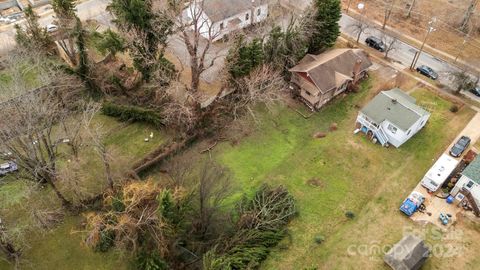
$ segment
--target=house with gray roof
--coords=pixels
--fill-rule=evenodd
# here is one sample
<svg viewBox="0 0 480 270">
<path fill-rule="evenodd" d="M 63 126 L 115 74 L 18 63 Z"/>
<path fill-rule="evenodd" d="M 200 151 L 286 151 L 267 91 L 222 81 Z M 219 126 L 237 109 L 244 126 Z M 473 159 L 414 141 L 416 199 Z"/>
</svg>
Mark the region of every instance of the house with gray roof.
<svg viewBox="0 0 480 270">
<path fill-rule="evenodd" d="M 477 156 L 462 172 L 460 178 L 450 193 L 453 196 L 459 201 L 461 201 L 464 199 L 466 191 L 469 191 L 478 206 L 480 206 L 480 156 Z"/>
<path fill-rule="evenodd" d="M 318 110 L 334 97 L 344 92 L 350 84 L 355 84 L 365 76 L 369 68 L 372 64 L 367 55 L 362 49 L 333 49 L 318 55 L 307 54 L 298 64 L 289 70 L 292 74 L 290 88 L 298 90 L 301 100 L 313 110 Z"/>
<path fill-rule="evenodd" d="M 416 100 L 399 88 L 395 88 L 387 91 L 382 91 L 378 94 L 364 107 L 359 112 L 356 123 L 356 132 L 360 131 L 364 133 L 375 142 L 379 142 L 383 146 L 393 145 L 398 148 L 412 137 L 424 127 L 430 117 L 430 113 L 416 104 Z"/>
<path fill-rule="evenodd" d="M 201 35 L 205 38 L 215 41 L 220 39 L 232 32 L 239 30 L 262 21 L 266 19 L 268 15 L 268 0 L 192 0 L 183 13 L 184 20 L 187 24 L 197 20 L 197 27 L 199 27 Z"/>
</svg>

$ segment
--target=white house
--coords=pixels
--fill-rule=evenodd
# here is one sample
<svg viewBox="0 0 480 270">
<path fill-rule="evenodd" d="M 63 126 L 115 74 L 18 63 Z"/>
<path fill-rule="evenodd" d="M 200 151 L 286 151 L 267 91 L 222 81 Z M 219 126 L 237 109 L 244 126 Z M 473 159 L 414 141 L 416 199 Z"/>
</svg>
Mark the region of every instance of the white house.
<svg viewBox="0 0 480 270">
<path fill-rule="evenodd" d="M 437 191 L 444 183 L 456 168 L 459 162 L 454 158 L 446 154 L 442 154 L 442 155 L 429 170 L 425 175 L 421 182 L 422 185 L 430 191 L 433 192 Z"/>
<path fill-rule="evenodd" d="M 359 112 L 356 123 L 357 132 L 361 131 L 371 138 L 374 142 L 378 142 L 383 146 L 393 145 L 398 148 L 424 127 L 431 114 L 416 104 L 416 100 L 398 88 L 386 91 L 382 91 L 376 96 Z"/>
<path fill-rule="evenodd" d="M 462 189 L 464 188 L 469 191 L 472 196 L 480 207 L 480 157 L 477 157 L 465 168 L 461 174 L 462 175 L 452 190 L 450 194 L 458 200 L 460 201 L 464 199 L 464 197 L 461 193 Z"/>
<path fill-rule="evenodd" d="M 186 22 L 192 22 L 193 18 L 197 18 L 197 25 L 200 29 L 200 33 L 207 39 L 211 37 L 215 41 L 220 39 L 232 32 L 262 21 L 266 19 L 268 15 L 268 0 L 195 0 L 184 10 L 183 17 Z"/>
</svg>

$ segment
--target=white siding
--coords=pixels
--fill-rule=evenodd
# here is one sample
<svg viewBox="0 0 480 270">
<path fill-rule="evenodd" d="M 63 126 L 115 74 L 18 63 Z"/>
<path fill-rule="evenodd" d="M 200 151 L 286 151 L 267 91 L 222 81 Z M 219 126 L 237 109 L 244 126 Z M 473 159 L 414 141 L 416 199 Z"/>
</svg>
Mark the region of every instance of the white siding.
<svg viewBox="0 0 480 270">
<path fill-rule="evenodd" d="M 201 28 L 199 33 L 205 38 L 215 37 L 212 39 L 215 41 L 219 40 L 231 32 L 245 28 L 253 23 L 257 23 L 262 21 L 266 19 L 268 15 L 268 3 L 260 6 L 250 9 L 244 11 L 238 14 L 220 21 L 214 22 L 212 27 L 212 21 L 208 17 L 202 10 L 201 18 L 199 22 Z M 191 6 L 184 10 L 184 17 L 187 18 L 187 17 L 191 18 L 194 16 L 191 14 L 196 12 L 195 10 L 196 6 L 191 5 Z M 257 15 L 258 10 L 260 10 L 260 15 Z M 223 30 L 221 26 L 223 22 Z"/>
<path fill-rule="evenodd" d="M 398 148 L 399 147 L 404 143 L 407 141 L 417 133 L 424 127 L 428 120 L 430 116 L 431 115 L 425 115 L 416 122 L 406 131 L 404 131 L 397 127 L 397 130 L 395 134 L 388 129 L 388 127 L 391 123 L 386 120 L 381 124 L 382 129 L 384 130 L 388 137 L 389 141 L 390 144 Z M 396 125 L 391 124 L 394 126 Z"/>
<path fill-rule="evenodd" d="M 462 189 L 464 187 L 465 187 L 470 190 L 471 193 L 477 203 L 477 205 L 480 205 L 480 185 L 479 185 L 467 177 L 462 175 L 462 177 L 458 180 L 456 184 L 450 193 L 452 196 L 456 196 Z M 469 189 L 466 185 L 471 181 L 473 182 L 473 186 Z"/>
</svg>

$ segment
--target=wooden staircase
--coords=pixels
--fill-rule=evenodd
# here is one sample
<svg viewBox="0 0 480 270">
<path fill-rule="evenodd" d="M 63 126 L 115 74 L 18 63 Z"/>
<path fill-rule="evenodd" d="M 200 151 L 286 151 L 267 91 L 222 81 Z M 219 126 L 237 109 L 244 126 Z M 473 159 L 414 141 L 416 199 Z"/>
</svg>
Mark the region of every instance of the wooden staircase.
<svg viewBox="0 0 480 270">
<path fill-rule="evenodd" d="M 462 188 L 461 192 L 465 197 L 468 201 L 473 210 L 475 215 L 478 217 L 480 217 L 480 210 L 478 206 L 476 201 L 469 190 L 465 188 Z"/>
</svg>

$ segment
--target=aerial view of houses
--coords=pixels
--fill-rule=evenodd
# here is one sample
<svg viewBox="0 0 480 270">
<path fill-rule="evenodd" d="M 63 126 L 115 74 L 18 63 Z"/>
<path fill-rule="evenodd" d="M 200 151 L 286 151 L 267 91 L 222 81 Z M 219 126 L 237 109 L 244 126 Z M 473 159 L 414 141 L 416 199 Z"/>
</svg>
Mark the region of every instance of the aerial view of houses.
<svg viewBox="0 0 480 270">
<path fill-rule="evenodd" d="M 411 270 L 426 269 L 479 269 L 480 231 L 480 1 L 474 0 L 39 0 L 0 0 L 0 269 L 71 270 L 223 270 L 268 269 L 282 270 L 359 269 Z"/>
</svg>

